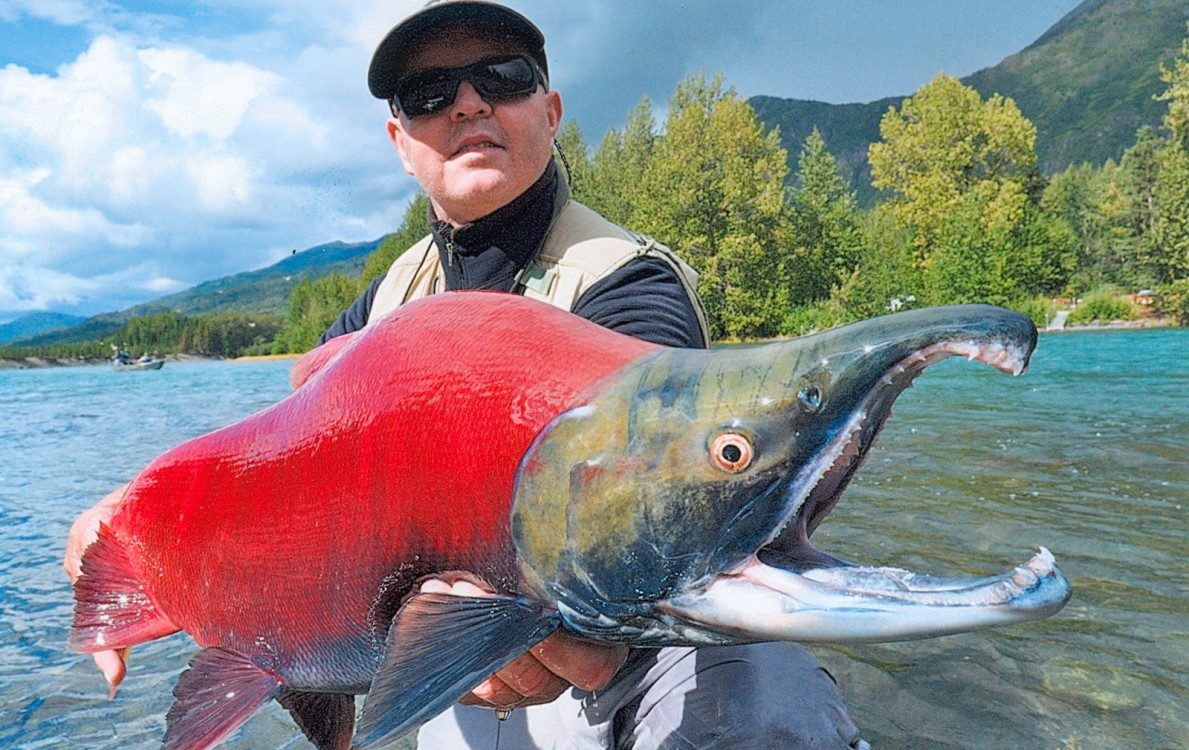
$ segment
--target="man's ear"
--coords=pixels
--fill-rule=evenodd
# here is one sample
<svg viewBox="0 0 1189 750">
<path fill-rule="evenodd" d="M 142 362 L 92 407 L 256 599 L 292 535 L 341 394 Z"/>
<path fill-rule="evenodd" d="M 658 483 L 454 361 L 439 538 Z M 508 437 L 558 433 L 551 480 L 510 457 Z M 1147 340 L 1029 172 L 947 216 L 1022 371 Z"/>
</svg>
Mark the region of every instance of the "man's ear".
<svg viewBox="0 0 1189 750">
<path fill-rule="evenodd" d="M 392 116 L 387 119 L 386 127 L 389 139 L 398 155 L 407 174 L 415 177 L 409 157 L 408 152 L 408 135 L 404 130 L 398 116 Z"/>
<path fill-rule="evenodd" d="M 546 91 L 547 103 L 547 119 L 552 132 L 552 136 L 556 137 L 562 118 L 563 108 L 560 94 L 555 90 Z"/>
</svg>

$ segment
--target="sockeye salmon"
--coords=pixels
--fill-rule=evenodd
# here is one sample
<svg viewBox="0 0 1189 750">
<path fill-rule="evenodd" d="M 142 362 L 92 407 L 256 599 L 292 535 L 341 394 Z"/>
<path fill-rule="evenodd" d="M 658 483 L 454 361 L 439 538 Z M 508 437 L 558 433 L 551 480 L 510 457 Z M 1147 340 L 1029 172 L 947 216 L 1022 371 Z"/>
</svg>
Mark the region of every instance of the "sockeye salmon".
<svg viewBox="0 0 1189 750">
<path fill-rule="evenodd" d="M 1061 608 L 1071 592 L 1046 549 L 1004 575 L 965 581 L 845 563 L 808 543 L 870 448 L 897 397 L 926 366 L 955 353 L 1019 375 L 1036 343 L 1036 329 L 1024 315 L 988 306 L 938 308 L 895 314 L 794 340 L 723 350 L 671 350 L 621 335 L 549 306 L 507 294 L 458 291 L 414 302 L 308 355 L 294 366 L 295 391 L 273 407 L 168 451 L 139 473 L 82 561 L 70 647 L 85 652 L 123 648 L 184 629 L 202 649 L 176 684 L 164 745 L 188 750 L 215 746 L 269 699 L 281 701 L 317 748 L 347 748 L 356 734 L 353 695 L 366 693 L 355 742 L 360 749 L 384 746 L 444 709 L 538 641 L 559 628 L 588 639 L 642 647 L 783 640 L 878 641 L 928 637 L 1047 617 Z M 418 593 L 421 578 L 463 571 L 494 589 L 490 598 Z"/>
</svg>

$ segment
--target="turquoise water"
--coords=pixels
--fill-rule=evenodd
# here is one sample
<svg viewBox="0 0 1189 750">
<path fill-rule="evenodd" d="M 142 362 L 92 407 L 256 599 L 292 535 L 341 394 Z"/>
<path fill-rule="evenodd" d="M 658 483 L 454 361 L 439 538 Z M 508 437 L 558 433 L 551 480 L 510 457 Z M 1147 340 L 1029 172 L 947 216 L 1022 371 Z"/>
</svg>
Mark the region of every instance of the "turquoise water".
<svg viewBox="0 0 1189 750">
<path fill-rule="evenodd" d="M 875 748 L 1059 748 L 1073 750 L 1189 747 L 1189 564 L 1189 330 L 1046 334 L 1027 374 L 1017 380 L 955 359 L 931 368 L 897 404 L 896 413 L 851 489 L 815 536 L 818 546 L 848 559 L 961 575 L 995 574 L 1027 559 L 1039 544 L 1051 548 L 1075 589 L 1071 603 L 1052 620 L 1000 630 L 908 643 L 815 649 L 845 690 L 853 716 Z M 90 661 L 63 649 L 71 615 L 70 593 L 61 569 L 62 542 L 74 516 L 167 447 L 262 408 L 287 393 L 287 362 L 171 363 L 159 372 L 117 374 L 100 367 L 0 372 L 0 748 L 151 748 L 159 746 L 174 681 L 195 649 L 183 634 L 135 648 L 125 684 L 113 702 Z M 276 704 L 257 715 L 228 747 L 309 747 Z"/>
</svg>

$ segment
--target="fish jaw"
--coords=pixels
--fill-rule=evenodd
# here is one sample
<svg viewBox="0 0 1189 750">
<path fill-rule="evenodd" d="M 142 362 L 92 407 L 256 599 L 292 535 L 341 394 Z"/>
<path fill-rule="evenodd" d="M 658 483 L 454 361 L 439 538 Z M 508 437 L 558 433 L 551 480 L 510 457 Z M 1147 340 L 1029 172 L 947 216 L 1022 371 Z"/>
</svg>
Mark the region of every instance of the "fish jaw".
<svg viewBox="0 0 1189 750">
<path fill-rule="evenodd" d="M 851 643 L 900 641 L 936 637 L 1047 618 L 1059 611 L 1070 598 L 1071 588 L 1047 549 L 1042 548 L 1028 562 L 1000 575 L 978 579 L 937 578 L 897 568 L 849 566 L 811 569 L 802 573 L 766 565 L 754 556 L 734 571 L 713 577 L 709 582 L 657 605 L 659 611 L 688 626 L 682 629 L 689 632 L 704 628 L 725 640 L 788 640 Z"/>
<path fill-rule="evenodd" d="M 768 639 L 866 641 L 928 637 L 1051 615 L 1069 598 L 1069 586 L 1044 554 L 1006 578 L 957 583 L 880 568 L 860 568 L 813 548 L 808 539 L 835 506 L 890 415 L 894 401 L 926 367 L 950 356 L 963 356 L 1016 376 L 1024 371 L 1036 342 L 1036 329 L 1025 315 L 987 306 L 958 306 L 891 315 L 801 339 L 736 350 L 701 352 L 670 350 L 638 362 L 601 388 L 586 405 L 561 416 L 540 434 L 521 465 L 513 514 L 513 533 L 526 586 L 557 603 L 568 626 L 588 636 L 638 644 L 717 643 Z M 715 463 L 714 448 L 723 434 L 748 449 L 743 468 Z M 1030 570 L 1040 587 L 1009 582 L 1026 578 Z"/>
</svg>

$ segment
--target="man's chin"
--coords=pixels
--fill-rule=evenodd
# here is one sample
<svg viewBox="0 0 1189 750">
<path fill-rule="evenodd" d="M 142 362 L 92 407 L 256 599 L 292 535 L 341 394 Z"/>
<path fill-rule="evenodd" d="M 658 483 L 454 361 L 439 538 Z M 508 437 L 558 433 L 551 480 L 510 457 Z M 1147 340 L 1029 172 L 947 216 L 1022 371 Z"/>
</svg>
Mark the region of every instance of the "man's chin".
<svg viewBox="0 0 1189 750">
<path fill-rule="evenodd" d="M 440 208 L 445 208 L 456 223 L 468 223 L 488 214 L 509 203 L 524 191 L 528 187 L 516 185 L 502 170 L 486 168 L 484 169 L 467 169 L 459 173 L 450 175 L 447 184 L 448 204 L 445 200 Z"/>
</svg>

